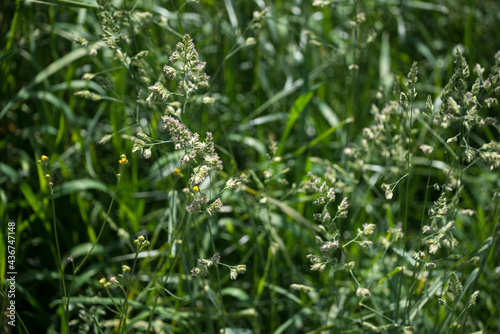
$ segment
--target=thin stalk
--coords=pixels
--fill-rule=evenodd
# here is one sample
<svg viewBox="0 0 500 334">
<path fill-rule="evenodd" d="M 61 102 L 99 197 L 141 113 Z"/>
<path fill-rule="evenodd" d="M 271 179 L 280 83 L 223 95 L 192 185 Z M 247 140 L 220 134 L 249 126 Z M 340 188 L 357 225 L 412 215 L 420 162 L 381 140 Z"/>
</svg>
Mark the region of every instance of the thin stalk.
<svg viewBox="0 0 500 334">
<path fill-rule="evenodd" d="M 124 291 L 125 295 L 123 306 L 123 316 L 120 322 L 117 333 L 120 333 L 120 331 L 122 324 L 125 324 L 127 317 L 129 303 L 128 305 L 128 299 L 129 291 L 133 274 L 135 271 L 136 266 L 139 252 L 142 247 L 143 246 L 137 246 L 136 252 L 132 269 L 130 272 L 129 279 L 126 286 Z M 124 325 L 123 330 L 127 329 Z"/>
<path fill-rule="evenodd" d="M 119 307 L 117 303 L 115 301 L 108 287 L 105 287 L 107 293 L 110 299 L 117 311 L 117 313 L 122 313 L 122 312 Z M 106 307 L 109 308 L 107 309 L 111 311 L 111 309 L 110 307 Z"/>
<path fill-rule="evenodd" d="M 453 302 L 453 306 L 450 308 L 448 307 L 451 313 L 451 317 L 447 316 L 444 323 L 447 323 L 447 321 L 449 318 L 453 318 L 453 316 L 455 313 L 455 309 L 459 300 L 457 300 L 459 296 L 455 296 L 455 300 Z M 449 334 L 453 325 L 454 322 L 452 322 L 452 323 L 448 328 L 448 329 L 447 333 Z"/>
<path fill-rule="evenodd" d="M 50 189 L 51 202 L 53 219 L 53 226 L 56 248 L 57 252 L 58 265 L 58 269 L 64 297 L 65 308 L 66 318 L 66 330 L 69 334 L 69 300 L 64 279 L 64 274 L 62 266 L 61 256 L 58 238 L 55 211 L 55 207 L 53 195 L 53 189 L 52 185 L 49 185 Z"/>
<path fill-rule="evenodd" d="M 406 191 L 404 212 L 403 227 L 403 242 L 401 264 L 401 268 L 404 269 L 404 265 L 406 253 L 407 233 L 408 214 L 409 200 L 409 196 L 411 172 L 411 144 L 412 146 L 411 134 L 413 111 L 413 106 L 414 97 L 410 100 L 408 115 L 409 115 L 408 120 L 409 121 L 408 125 L 407 136 L 408 140 L 406 165 L 408 178 L 406 181 Z M 404 270 L 401 270 L 398 286 L 396 306 L 395 321 L 397 322 L 399 317 L 400 303 L 401 294 L 403 283 L 404 274 Z"/>
<path fill-rule="evenodd" d="M 120 168 L 120 172 L 117 176 L 117 182 L 115 190 L 113 193 L 112 199 L 107 212 L 103 223 L 97 238 L 93 244 L 90 250 L 77 268 L 75 269 L 74 274 L 76 274 L 81 268 L 88 258 L 99 241 L 108 220 L 109 215 L 115 199 L 116 194 L 118 190 L 119 184 L 120 184 L 121 174 L 123 171 L 125 163 L 121 163 Z"/>
<path fill-rule="evenodd" d="M 498 238 L 498 230 L 500 226 L 500 216 L 498 212 L 499 206 L 498 201 L 496 201 L 495 208 L 493 212 L 493 222 L 495 222 L 495 216 L 497 216 L 496 223 L 494 223 L 491 235 L 492 242 L 490 244 L 487 251 L 484 252 L 485 255 L 481 258 L 481 261 L 479 266 L 479 270 L 474 282 L 470 290 L 474 292 L 476 289 L 479 279 L 482 274 L 491 250 L 494 249 L 496 242 Z M 467 319 L 468 315 L 467 313 L 462 322 L 463 326 Z"/>
<path fill-rule="evenodd" d="M 99 331 L 99 333 L 104 334 L 101 328 L 100 327 L 98 322 L 94 315 L 95 314 L 91 314 L 91 316 L 94 322 L 94 324 L 97 328 Z"/>
<path fill-rule="evenodd" d="M 418 245 L 417 250 L 420 250 L 422 243 L 422 238 L 423 234 L 422 231 L 426 209 L 427 200 L 428 200 L 429 191 L 428 191 L 430 184 L 431 173 L 432 163 L 434 160 L 435 145 L 434 147 L 432 155 L 428 168 L 426 189 L 424 197 L 424 204 L 422 210 L 422 215 L 419 233 Z M 409 324 L 409 311 L 411 307 L 412 301 L 412 293 L 415 283 L 416 276 L 417 270 L 413 270 L 413 274 L 411 280 L 411 286 L 408 295 L 407 303 L 406 307 L 407 321 Z"/>
<path fill-rule="evenodd" d="M 166 273 L 165 278 L 162 282 L 160 286 L 156 289 L 158 292 L 162 289 L 167 282 L 167 278 L 171 273 L 174 267 L 180 256 L 181 252 L 179 250 L 176 254 L 172 264 Z M 155 294 L 153 305 L 148 322 L 148 327 L 147 332 L 149 333 L 151 329 L 151 326 L 153 318 L 158 301 L 159 297 L 159 293 Z M 172 240 L 176 240 L 176 237 L 180 231 L 182 226 L 187 220 L 188 215 L 185 213 L 181 220 L 181 222 L 177 228 L 176 232 L 172 235 Z M 181 240 L 184 240 L 186 233 L 189 224 L 186 223 L 182 235 Z"/>
<path fill-rule="evenodd" d="M 69 333 L 69 299 L 64 279 L 64 270 L 62 265 L 61 254 L 59 244 L 57 229 L 56 217 L 55 204 L 53 194 L 54 191 L 53 184 L 50 180 L 50 175 L 48 172 L 48 157 L 42 154 L 40 160 L 36 163 L 41 164 L 44 177 L 48 182 L 48 186 L 50 190 L 50 198 L 52 210 L 52 219 L 54 236 L 56 247 L 56 251 L 58 266 L 58 270 L 60 281 L 62 286 L 64 306 L 65 310 L 66 322 L 66 333 L 70 334 Z"/>
<path fill-rule="evenodd" d="M 219 266 L 215 266 L 217 278 L 218 286 L 218 291 L 220 302 L 221 300 L 220 306 L 222 311 L 221 324 L 221 328 L 225 328 L 225 316 L 226 312 L 224 306 L 222 302 L 222 292 L 220 274 L 218 267 Z M 208 216 L 205 211 L 205 215 L 207 216 L 208 228 L 210 236 L 211 244 L 214 253 L 215 255 L 216 251 L 213 234 Z"/>
</svg>

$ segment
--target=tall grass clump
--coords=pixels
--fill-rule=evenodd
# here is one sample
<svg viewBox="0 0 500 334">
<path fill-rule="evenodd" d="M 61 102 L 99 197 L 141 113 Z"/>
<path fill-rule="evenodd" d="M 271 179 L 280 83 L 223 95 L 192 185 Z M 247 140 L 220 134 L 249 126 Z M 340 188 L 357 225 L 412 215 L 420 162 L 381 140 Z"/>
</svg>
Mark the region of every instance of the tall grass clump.
<svg viewBox="0 0 500 334">
<path fill-rule="evenodd" d="M 2 333 L 346 333 L 487 333 L 500 331 L 498 241 L 500 186 L 500 153 L 498 116 L 500 88 L 500 6 L 494 2 L 445 1 L 441 2 L 335 1 L 83 1 L 49 0 L 2 4 L 0 71 L 2 77 L 0 103 L 0 145 L 4 157 L 0 163 L 0 180 Z M 15 297 L 9 296 L 7 226 L 3 221 L 16 223 L 16 327 L 8 326 L 6 310 Z"/>
</svg>

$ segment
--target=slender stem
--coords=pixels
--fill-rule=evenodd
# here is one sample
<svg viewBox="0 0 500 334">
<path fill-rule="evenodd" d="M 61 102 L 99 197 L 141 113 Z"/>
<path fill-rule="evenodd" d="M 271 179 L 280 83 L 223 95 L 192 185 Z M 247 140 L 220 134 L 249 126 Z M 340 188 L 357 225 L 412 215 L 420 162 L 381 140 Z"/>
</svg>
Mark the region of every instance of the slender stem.
<svg viewBox="0 0 500 334">
<path fill-rule="evenodd" d="M 219 271 L 218 266 L 215 266 L 217 276 L 218 288 L 218 292 L 221 303 L 220 308 L 221 306 L 222 314 L 222 325 L 224 325 L 222 328 L 225 328 L 225 319 L 224 320 L 225 311 L 224 306 L 222 302 L 222 292 L 220 275 Z M 215 255 L 216 251 L 213 235 L 210 224 L 210 222 L 207 217 L 209 233 L 210 234 L 211 244 Z"/>
<path fill-rule="evenodd" d="M 184 236 L 185 236 L 189 225 L 187 222 L 188 215 L 185 211 L 180 223 L 172 235 L 172 240 L 176 240 L 178 235 L 181 233 L 181 228 L 184 224 L 184 230 L 182 231 L 182 235 L 181 240 L 184 240 Z M 165 277 L 161 283 L 161 285 L 155 290 L 160 291 L 164 287 L 167 282 L 167 280 L 180 256 L 181 252 L 175 252 L 175 256 L 172 264 L 168 270 L 164 275 Z M 155 294 L 155 299 L 153 305 L 148 322 L 148 327 L 147 332 L 149 333 L 151 329 L 151 325 L 159 297 L 159 293 Z M 167 254 L 167 261 L 170 255 L 171 254 Z M 170 249 L 172 249 L 172 244 Z M 166 267 L 167 262 L 165 262 Z"/>
<path fill-rule="evenodd" d="M 120 321 L 119 327 L 118 328 L 118 332 L 120 332 L 120 327 L 121 329 L 122 324 L 125 324 L 127 316 L 128 310 L 128 296 L 132 278 L 134 272 L 136 267 L 138 256 L 141 246 L 137 246 L 136 252 L 132 269 L 130 272 L 129 280 L 128 281 L 124 291 L 125 295 L 123 306 L 123 317 Z M 125 330 L 126 326 L 125 327 L 124 325 L 123 330 Z"/>
<path fill-rule="evenodd" d="M 50 184 L 50 189 L 51 201 L 53 221 L 53 226 L 55 241 L 56 246 L 59 270 L 59 274 L 63 290 L 65 307 L 66 319 L 66 330 L 69 334 L 69 299 L 67 294 L 66 287 L 64 279 L 64 274 L 62 266 L 61 256 L 58 238 L 55 211 L 55 205 L 53 195 L 53 188 Z"/>
<path fill-rule="evenodd" d="M 360 306 L 365 308 L 371 311 L 375 314 L 376 314 L 381 317 L 389 321 L 393 324 L 396 324 L 396 322 L 392 319 L 388 317 L 382 313 L 373 308 L 372 308 L 365 304 L 361 303 L 360 302 Z"/>
<path fill-rule="evenodd" d="M 121 177 L 121 174 L 124 168 L 124 164 L 121 164 L 120 171 L 120 172 L 117 176 L 117 182 L 115 190 L 113 193 L 112 199 L 105 217 L 104 221 L 97 238 L 94 242 L 90 250 L 77 268 L 75 269 L 74 274 L 76 274 L 80 269 L 86 261 L 99 241 L 108 220 L 109 215 L 114 202 L 115 197 L 117 192 Z"/>
<path fill-rule="evenodd" d="M 401 264 L 401 268 L 404 269 L 404 265 L 406 253 L 407 233 L 408 214 L 409 202 L 410 177 L 411 165 L 411 147 L 412 143 L 411 138 L 411 133 L 413 110 L 413 97 L 409 106 L 408 119 L 409 123 L 408 124 L 407 136 L 408 140 L 407 155 L 406 163 L 407 161 L 407 174 L 408 178 L 406 181 L 406 192 L 404 212 L 403 227 L 403 242 Z M 400 300 L 403 283 L 404 274 L 404 270 L 401 270 L 398 286 L 395 318 L 396 322 L 398 321 L 400 306 Z"/>
<path fill-rule="evenodd" d="M 422 211 L 422 216 L 419 231 L 418 245 L 417 250 L 420 250 L 422 243 L 423 235 L 422 230 L 424 222 L 425 212 L 429 193 L 428 188 L 429 190 L 430 183 L 432 163 L 434 160 L 434 153 L 435 145 L 434 147 L 432 155 L 429 165 L 427 181 L 424 199 L 424 203 Z M 408 293 L 408 298 L 406 308 L 406 312 L 408 315 L 412 304 L 412 294 L 415 282 L 417 271 L 415 267 L 411 280 L 411 285 L 410 289 Z M 409 322 L 409 317 L 408 320 Z"/>
<path fill-rule="evenodd" d="M 344 248 L 351 243 L 356 241 L 360 235 L 358 234 L 355 238 L 344 244 L 341 246 Z"/>
<path fill-rule="evenodd" d="M 117 303 L 115 301 L 108 287 L 105 288 L 105 289 L 111 301 L 116 309 L 118 313 L 122 313 L 122 312 L 119 307 Z"/>
</svg>

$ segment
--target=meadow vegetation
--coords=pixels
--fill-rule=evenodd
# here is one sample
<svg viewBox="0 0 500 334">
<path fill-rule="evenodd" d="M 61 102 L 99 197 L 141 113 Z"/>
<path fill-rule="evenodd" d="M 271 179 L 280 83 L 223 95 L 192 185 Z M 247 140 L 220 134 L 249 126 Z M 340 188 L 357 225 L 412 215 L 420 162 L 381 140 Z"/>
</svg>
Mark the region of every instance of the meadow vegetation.
<svg viewBox="0 0 500 334">
<path fill-rule="evenodd" d="M 2 333 L 496 333 L 500 331 L 499 255 L 500 179 L 499 97 L 500 93 L 500 5 L 497 1 L 285 0 L 270 1 L 52 0 L 15 1 L 1 5 L 0 38 L 0 217 L 2 232 L 0 251 Z M 9 326 L 8 232 L 15 222 L 16 327 Z"/>
</svg>

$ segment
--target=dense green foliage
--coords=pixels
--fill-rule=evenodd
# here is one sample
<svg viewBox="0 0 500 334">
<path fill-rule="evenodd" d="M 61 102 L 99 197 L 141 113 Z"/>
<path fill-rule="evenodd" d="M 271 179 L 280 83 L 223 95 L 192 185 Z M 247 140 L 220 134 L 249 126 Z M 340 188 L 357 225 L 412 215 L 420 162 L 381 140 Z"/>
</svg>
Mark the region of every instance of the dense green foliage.
<svg viewBox="0 0 500 334">
<path fill-rule="evenodd" d="M 0 4 L 0 185 L 2 333 L 339 333 L 343 332 L 440 333 L 500 332 L 499 288 L 500 142 L 498 119 L 500 87 L 500 2 L 492 0 L 397 1 L 211 0 L 192 1 L 18 0 Z M 8 231 L 15 231 L 16 328 L 8 326 L 9 244 Z"/>
</svg>

